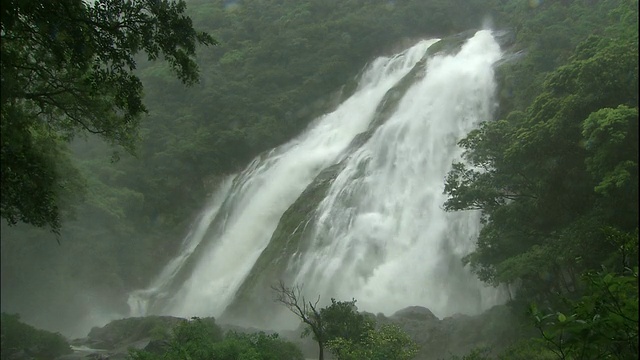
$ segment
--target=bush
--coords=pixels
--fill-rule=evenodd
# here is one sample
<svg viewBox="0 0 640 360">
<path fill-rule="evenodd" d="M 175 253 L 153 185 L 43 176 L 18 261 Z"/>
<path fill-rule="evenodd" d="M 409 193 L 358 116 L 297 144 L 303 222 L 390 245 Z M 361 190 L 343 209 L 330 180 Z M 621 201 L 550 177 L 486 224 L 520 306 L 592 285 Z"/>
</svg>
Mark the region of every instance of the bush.
<svg viewBox="0 0 640 360">
<path fill-rule="evenodd" d="M 18 314 L 10 314 L 2 313 L 0 324 L 1 332 L 0 354 L 2 359 L 8 359 L 19 354 L 23 354 L 25 358 L 31 358 L 39 360 L 53 359 L 61 355 L 68 354 L 73 352 L 70 346 L 64 337 L 60 334 L 37 329 L 20 321 Z"/>
<path fill-rule="evenodd" d="M 223 338 L 220 328 L 211 320 L 194 317 L 189 321 L 185 320 L 174 327 L 171 334 L 162 347 L 163 354 L 157 354 L 148 350 L 131 350 L 128 357 L 133 360 L 148 360 L 160 358 L 167 360 L 207 360 L 211 359 L 222 360 L 304 360 L 303 356 L 300 350 L 291 343 L 280 339 L 277 333 L 268 335 L 264 333 L 245 334 L 230 332 Z"/>
</svg>

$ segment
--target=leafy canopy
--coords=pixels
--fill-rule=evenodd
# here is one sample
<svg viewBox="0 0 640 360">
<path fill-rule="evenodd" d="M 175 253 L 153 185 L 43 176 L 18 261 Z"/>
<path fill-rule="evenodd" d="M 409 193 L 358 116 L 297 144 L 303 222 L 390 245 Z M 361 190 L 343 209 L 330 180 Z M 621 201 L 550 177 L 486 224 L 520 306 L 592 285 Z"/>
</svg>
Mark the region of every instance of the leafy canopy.
<svg viewBox="0 0 640 360">
<path fill-rule="evenodd" d="M 290 289 L 281 281 L 278 286 L 271 287 L 277 294 L 276 300 L 284 305 L 304 323 L 306 327 L 302 332 L 303 337 L 311 335 L 318 344 L 320 360 L 324 359 L 324 350 L 326 346 L 338 360 L 380 359 L 397 360 L 406 360 L 411 359 L 417 354 L 418 348 L 415 342 L 397 326 L 385 324 L 377 328 L 375 319 L 371 315 L 358 313 L 355 299 L 348 301 L 338 301 L 332 297 L 331 304 L 318 310 L 319 296 L 315 303 L 309 302 L 302 294 L 302 286 L 296 286 Z"/>
<path fill-rule="evenodd" d="M 638 357 L 638 268 L 628 269 L 625 274 L 617 274 L 603 271 L 586 274 L 583 279 L 587 282 L 588 293 L 575 301 L 568 301 L 569 308 L 568 313 L 558 312 L 543 312 L 534 305 L 530 306 L 531 315 L 535 320 L 535 326 L 539 329 L 543 342 L 560 359 L 633 359 Z"/>
<path fill-rule="evenodd" d="M 197 44 L 212 45 L 217 42 L 208 34 L 196 32 L 189 17 L 184 15 L 185 1 L 153 0 L 140 1 L 100 0 L 91 3 L 80 0 L 41 1 L 27 0 L 3 1 L 0 14 L 1 40 L 1 160 L 2 166 L 0 215 L 11 225 L 19 221 L 42 227 L 48 226 L 56 233 L 60 227 L 59 196 L 65 186 L 64 175 L 56 164 L 63 155 L 60 148 L 79 134 L 97 134 L 109 143 L 133 152 L 138 135 L 139 122 L 146 109 L 142 102 L 142 82 L 133 72 L 136 67 L 135 55 L 143 51 L 149 60 L 164 58 L 181 81 L 188 85 L 198 81 L 198 69 L 194 57 Z"/>
<path fill-rule="evenodd" d="M 377 360 L 408 360 L 414 358 L 417 353 L 418 348 L 411 338 L 396 325 L 386 324 L 377 329 L 370 328 L 356 341 L 347 338 L 339 337 L 329 340 L 327 346 L 338 360 L 358 360 L 362 359 Z"/>
</svg>

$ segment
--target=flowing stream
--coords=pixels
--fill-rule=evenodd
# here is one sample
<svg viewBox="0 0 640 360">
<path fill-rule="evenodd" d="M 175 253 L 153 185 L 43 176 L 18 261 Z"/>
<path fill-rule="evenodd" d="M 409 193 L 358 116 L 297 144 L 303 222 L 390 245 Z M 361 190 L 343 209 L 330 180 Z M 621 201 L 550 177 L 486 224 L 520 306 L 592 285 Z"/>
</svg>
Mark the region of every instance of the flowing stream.
<svg viewBox="0 0 640 360">
<path fill-rule="evenodd" d="M 294 253 L 280 254 L 286 263 L 283 275 L 296 284 L 303 284 L 308 296 L 347 300 L 355 297 L 361 310 L 390 314 L 408 305 L 423 305 L 440 317 L 460 313 L 475 314 L 497 303 L 499 299 L 498 292 L 481 284 L 461 263 L 461 258 L 471 251 L 480 227 L 479 214 L 475 212 L 446 213 L 442 210 L 444 179 L 451 166 L 462 154 L 456 143 L 481 122 L 490 119 L 495 108 L 494 64 L 502 57 L 501 49 L 489 30 L 481 30 L 465 42 L 456 54 L 432 56 L 403 93 L 391 115 L 363 142 L 353 149 L 353 139 L 368 129 L 388 91 L 398 84 L 420 61 L 435 40 L 423 41 L 394 56 L 377 58 L 364 70 L 356 92 L 334 111 L 319 118 L 299 137 L 255 159 L 245 171 L 222 185 L 184 242 L 182 252 L 170 263 L 149 288 L 132 292 L 129 301 L 133 315 L 156 313 L 180 316 L 219 316 L 232 302 L 250 274 L 264 272 L 254 265 L 269 243 L 285 212 L 324 169 L 339 163 L 342 167 L 308 221 L 303 242 Z M 267 295 L 256 302 L 272 302 Z"/>
</svg>

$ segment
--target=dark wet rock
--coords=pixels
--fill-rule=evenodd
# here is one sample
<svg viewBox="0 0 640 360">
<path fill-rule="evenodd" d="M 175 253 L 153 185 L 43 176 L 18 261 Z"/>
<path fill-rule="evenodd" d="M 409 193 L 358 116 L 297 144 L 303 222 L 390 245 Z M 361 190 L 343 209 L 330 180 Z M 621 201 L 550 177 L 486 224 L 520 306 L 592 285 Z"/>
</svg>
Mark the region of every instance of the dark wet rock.
<svg viewBox="0 0 640 360">
<path fill-rule="evenodd" d="M 162 329 L 169 329 L 180 322 L 181 318 L 166 316 L 150 316 L 148 317 L 140 317 L 117 320 L 111 322 L 103 327 L 96 327 L 92 328 L 83 344 L 91 348 L 98 349 L 113 350 L 121 347 L 125 344 L 132 344 L 144 341 L 148 342 L 153 336 L 153 332 Z"/>
<path fill-rule="evenodd" d="M 418 345 L 420 349 L 415 360 L 430 360 L 447 359 L 454 355 L 461 356 L 469 353 L 474 349 L 482 347 L 490 348 L 494 355 L 516 342 L 523 337 L 519 330 L 516 319 L 506 305 L 500 305 L 492 308 L 481 314 L 472 316 L 463 314 L 456 314 L 440 319 L 433 314 L 429 309 L 419 306 L 411 306 L 400 310 L 388 317 L 382 314 L 376 316 L 377 324 L 395 324 L 408 334 Z"/>
<path fill-rule="evenodd" d="M 440 321 L 429 309 L 421 306 L 411 306 L 406 308 L 405 308 L 398 311 L 391 316 L 391 319 L 401 319 L 423 321 Z"/>
<path fill-rule="evenodd" d="M 122 360 L 127 359 L 130 349 L 154 349 L 154 345 L 157 350 L 156 354 L 163 354 L 160 343 L 154 340 L 159 334 L 166 334 L 176 325 L 185 319 L 169 316 L 148 316 L 122 319 L 113 321 L 102 327 L 93 327 L 87 337 L 70 341 L 74 353 L 55 358 L 56 360 L 97 359 Z"/>
<path fill-rule="evenodd" d="M 493 32 L 494 38 L 503 50 L 512 47 L 516 42 L 516 36 L 514 30 L 498 30 Z"/>
</svg>

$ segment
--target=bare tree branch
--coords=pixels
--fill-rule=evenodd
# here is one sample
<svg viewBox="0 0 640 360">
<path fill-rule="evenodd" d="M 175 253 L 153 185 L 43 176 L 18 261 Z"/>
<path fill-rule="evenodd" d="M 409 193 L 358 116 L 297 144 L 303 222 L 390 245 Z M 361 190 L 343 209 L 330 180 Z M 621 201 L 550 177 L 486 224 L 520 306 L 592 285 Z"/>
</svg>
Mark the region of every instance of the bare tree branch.
<svg viewBox="0 0 640 360">
<path fill-rule="evenodd" d="M 319 294 L 316 302 L 307 301 L 303 294 L 301 285 L 296 285 L 290 289 L 281 279 L 277 286 L 271 286 L 271 288 L 276 294 L 275 301 L 282 303 L 285 306 L 304 323 L 308 325 L 309 329 L 319 346 L 319 360 L 323 360 L 324 346 L 326 339 L 324 326 L 320 312 L 317 308 L 320 298 Z"/>
</svg>

